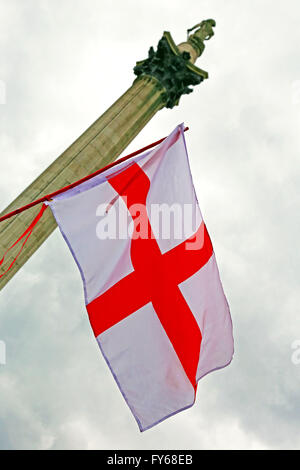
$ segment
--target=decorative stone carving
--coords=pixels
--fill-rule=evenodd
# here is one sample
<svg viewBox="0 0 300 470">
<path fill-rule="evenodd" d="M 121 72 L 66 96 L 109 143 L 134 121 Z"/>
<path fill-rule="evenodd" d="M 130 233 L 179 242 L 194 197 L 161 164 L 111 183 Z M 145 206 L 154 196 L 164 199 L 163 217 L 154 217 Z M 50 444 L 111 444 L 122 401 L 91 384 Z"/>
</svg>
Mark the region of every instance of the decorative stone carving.
<svg viewBox="0 0 300 470">
<path fill-rule="evenodd" d="M 134 73 L 139 78 L 151 77 L 157 79 L 157 87 L 164 90 L 163 95 L 163 99 L 167 108 L 172 108 L 179 103 L 179 100 L 182 95 L 191 93 L 193 90 L 190 86 L 194 86 L 202 82 L 208 75 L 206 72 L 196 67 L 190 62 L 191 56 L 189 52 L 185 51 L 181 52 L 175 44 L 169 32 L 165 32 L 163 37 L 159 40 L 156 52 L 152 46 L 149 50 L 148 58 L 142 61 L 138 62 L 134 68 Z M 188 37 L 187 44 L 196 52 L 197 56 L 201 55 L 204 49 L 204 40 L 208 40 L 214 33 L 212 28 L 215 24 L 214 20 L 206 20 L 191 28 L 188 32 L 198 28 L 194 34 Z"/>
<path fill-rule="evenodd" d="M 166 103 L 166 108 L 172 108 L 178 104 L 180 97 L 184 94 L 190 94 L 193 90 L 188 86 L 199 84 L 203 79 L 203 77 L 190 70 L 186 66 L 190 59 L 190 55 L 188 52 L 184 52 L 178 55 L 174 54 L 169 45 L 167 40 L 164 36 L 158 43 L 157 51 L 155 52 L 152 46 L 149 51 L 148 59 L 138 63 L 134 68 L 134 72 L 138 77 L 145 76 L 155 77 L 159 82 L 159 83 L 165 90 L 163 98 Z"/>
</svg>

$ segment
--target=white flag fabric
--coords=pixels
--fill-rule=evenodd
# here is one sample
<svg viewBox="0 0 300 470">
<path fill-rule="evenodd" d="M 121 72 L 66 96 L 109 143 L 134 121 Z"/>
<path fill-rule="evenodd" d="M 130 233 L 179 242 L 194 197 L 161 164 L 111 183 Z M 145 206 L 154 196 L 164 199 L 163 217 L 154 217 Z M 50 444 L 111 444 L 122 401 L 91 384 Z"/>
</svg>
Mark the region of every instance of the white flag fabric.
<svg viewBox="0 0 300 470">
<path fill-rule="evenodd" d="M 69 247 L 80 271 L 84 287 L 85 303 L 93 331 L 103 355 L 115 379 L 141 430 L 146 430 L 170 416 L 193 405 L 199 379 L 210 372 L 228 365 L 233 357 L 233 340 L 231 316 L 221 283 L 212 244 L 199 208 L 191 176 L 184 136 L 183 125 L 179 125 L 162 143 L 153 150 L 120 163 L 74 188 L 55 197 L 49 204 L 63 236 Z"/>
</svg>

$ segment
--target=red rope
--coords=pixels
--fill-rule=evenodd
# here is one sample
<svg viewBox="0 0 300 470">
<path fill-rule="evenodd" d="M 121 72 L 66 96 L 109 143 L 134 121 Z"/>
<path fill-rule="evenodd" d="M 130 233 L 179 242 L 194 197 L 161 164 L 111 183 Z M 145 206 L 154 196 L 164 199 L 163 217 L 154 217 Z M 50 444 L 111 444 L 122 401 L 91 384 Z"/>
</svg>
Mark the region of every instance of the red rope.
<svg viewBox="0 0 300 470">
<path fill-rule="evenodd" d="M 42 216 L 44 212 L 47 208 L 48 206 L 44 204 L 43 204 L 40 211 L 31 223 L 24 232 L 17 240 L 14 244 L 10 246 L 4 254 L 1 260 L 0 261 L 0 266 L 2 265 L 8 252 L 14 247 L 26 236 L 25 240 L 23 242 L 19 251 L 7 269 L 0 275 L 0 279 L 11 269 L 14 264 L 21 253 L 24 247 L 32 233 L 34 228 Z"/>
<path fill-rule="evenodd" d="M 0 218 L 0 222 L 8 219 L 24 211 L 29 209 L 34 206 L 49 200 L 57 195 L 70 189 L 88 180 L 114 166 L 145 151 L 150 149 L 164 141 L 166 137 L 165 137 L 151 144 L 147 145 L 147 146 L 117 160 L 100 169 L 93 173 L 75 182 L 56 191 L 42 197 L 9 213 L 1 217 Z M 183 130 L 185 131 L 189 130 L 189 127 L 187 127 Z"/>
</svg>

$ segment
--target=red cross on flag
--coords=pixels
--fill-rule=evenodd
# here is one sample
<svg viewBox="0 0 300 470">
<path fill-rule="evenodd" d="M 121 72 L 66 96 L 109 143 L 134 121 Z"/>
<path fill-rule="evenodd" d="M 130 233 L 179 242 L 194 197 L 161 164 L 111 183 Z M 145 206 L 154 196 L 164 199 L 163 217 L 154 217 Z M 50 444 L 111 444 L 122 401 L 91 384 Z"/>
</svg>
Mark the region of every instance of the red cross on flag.
<svg viewBox="0 0 300 470">
<path fill-rule="evenodd" d="M 180 125 L 155 149 L 120 163 L 74 188 L 55 197 L 49 204 L 80 271 L 84 287 L 86 307 L 94 334 L 104 357 L 141 430 L 146 430 L 170 416 L 194 405 L 198 380 L 211 371 L 224 367 L 230 363 L 233 353 L 232 323 L 228 306 L 222 287 L 211 241 L 201 215 L 192 181 L 182 125 Z"/>
</svg>

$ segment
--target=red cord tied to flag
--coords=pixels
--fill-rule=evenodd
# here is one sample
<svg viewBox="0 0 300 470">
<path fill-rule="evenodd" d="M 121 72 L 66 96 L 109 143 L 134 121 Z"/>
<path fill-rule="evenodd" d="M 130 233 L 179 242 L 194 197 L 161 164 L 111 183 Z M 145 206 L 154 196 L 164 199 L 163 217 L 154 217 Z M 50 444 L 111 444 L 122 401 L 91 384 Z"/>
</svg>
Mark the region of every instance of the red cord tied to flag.
<svg viewBox="0 0 300 470">
<path fill-rule="evenodd" d="M 0 279 L 10 270 L 20 255 L 23 249 L 32 233 L 34 228 L 38 222 L 41 218 L 44 212 L 47 208 L 48 206 L 45 204 L 43 204 L 38 214 L 24 232 L 17 240 L 14 244 L 10 246 L 4 254 L 1 260 L 0 261 L 0 266 L 2 265 L 8 252 L 13 248 L 20 242 L 23 240 L 23 242 L 20 249 L 15 257 L 7 269 L 0 275 Z"/>
</svg>

